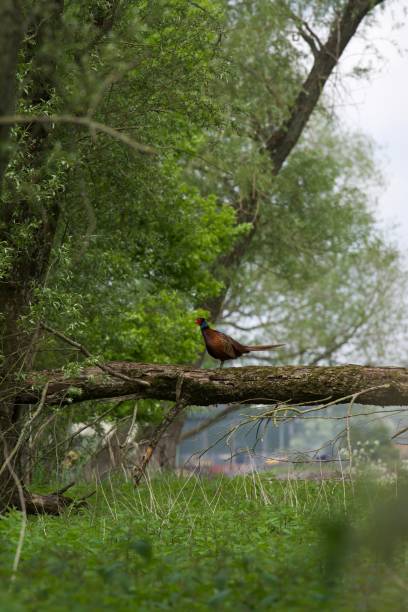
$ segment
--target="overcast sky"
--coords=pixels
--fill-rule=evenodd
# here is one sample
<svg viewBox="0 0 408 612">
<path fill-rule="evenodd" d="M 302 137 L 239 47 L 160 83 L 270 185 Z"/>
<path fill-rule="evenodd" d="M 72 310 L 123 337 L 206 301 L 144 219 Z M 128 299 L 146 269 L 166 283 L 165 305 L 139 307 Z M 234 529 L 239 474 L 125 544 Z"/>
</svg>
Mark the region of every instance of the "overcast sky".
<svg viewBox="0 0 408 612">
<path fill-rule="evenodd" d="M 408 11 L 408 0 L 385 1 L 385 10 L 378 12 L 378 23 L 367 31 L 368 40 L 353 40 L 342 61 L 341 69 L 342 75 L 347 74 L 356 63 L 365 64 L 370 60 L 374 63 L 374 70 L 369 80 L 358 80 L 346 79 L 341 97 L 341 104 L 337 106 L 337 113 L 349 126 L 362 130 L 373 138 L 376 144 L 376 156 L 381 165 L 386 182 L 384 189 L 379 195 L 378 216 L 387 226 L 396 225 L 395 234 L 401 250 L 408 256 L 408 16 L 404 15 L 404 9 Z M 379 50 L 382 59 L 376 59 L 374 48 Z"/>
</svg>

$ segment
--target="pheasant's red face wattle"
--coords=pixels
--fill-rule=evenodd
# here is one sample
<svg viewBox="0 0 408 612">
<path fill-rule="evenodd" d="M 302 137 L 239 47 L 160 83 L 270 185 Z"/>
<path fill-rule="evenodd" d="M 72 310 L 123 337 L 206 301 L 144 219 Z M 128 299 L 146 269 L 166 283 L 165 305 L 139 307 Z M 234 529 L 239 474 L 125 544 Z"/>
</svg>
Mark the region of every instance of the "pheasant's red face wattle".
<svg viewBox="0 0 408 612">
<path fill-rule="evenodd" d="M 197 325 L 201 325 L 204 320 L 203 318 L 197 318 L 195 321 L 195 322 Z"/>
</svg>

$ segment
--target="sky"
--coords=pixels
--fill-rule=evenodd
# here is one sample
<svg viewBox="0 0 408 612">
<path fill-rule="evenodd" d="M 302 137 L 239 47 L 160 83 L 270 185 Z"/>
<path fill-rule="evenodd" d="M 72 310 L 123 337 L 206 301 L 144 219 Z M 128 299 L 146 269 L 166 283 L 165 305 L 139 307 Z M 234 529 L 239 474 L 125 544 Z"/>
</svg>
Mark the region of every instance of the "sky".
<svg viewBox="0 0 408 612">
<path fill-rule="evenodd" d="M 342 84 L 336 111 L 342 121 L 352 128 L 360 130 L 369 135 L 375 142 L 376 158 L 381 167 L 385 180 L 385 186 L 378 195 L 377 219 L 387 227 L 394 226 L 393 233 L 401 251 L 408 257 L 408 14 L 404 16 L 404 10 L 408 12 L 408 0 L 386 0 L 383 11 L 377 10 L 378 19 L 376 24 L 367 30 L 365 40 L 359 38 L 352 41 L 342 59 L 340 76 Z M 374 68 L 369 79 L 352 79 L 347 77 L 354 65 L 364 65 L 370 60 Z"/>
</svg>

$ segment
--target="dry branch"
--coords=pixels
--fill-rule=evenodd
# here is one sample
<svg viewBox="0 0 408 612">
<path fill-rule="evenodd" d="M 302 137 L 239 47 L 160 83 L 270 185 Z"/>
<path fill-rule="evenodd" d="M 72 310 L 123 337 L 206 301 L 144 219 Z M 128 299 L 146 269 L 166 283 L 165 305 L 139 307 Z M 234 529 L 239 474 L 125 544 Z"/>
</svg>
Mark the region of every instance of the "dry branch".
<svg viewBox="0 0 408 612">
<path fill-rule="evenodd" d="M 196 436 L 203 431 L 221 421 L 228 415 L 236 411 L 242 407 L 242 405 L 238 403 L 229 405 L 225 408 L 219 412 L 198 424 L 196 427 L 191 428 L 184 432 L 180 435 L 179 442 L 183 442 L 184 440 L 189 439 Z"/>
<path fill-rule="evenodd" d="M 32 373 L 16 393 L 16 401 L 20 404 L 31 404 L 39 400 L 44 379 L 49 383 L 45 404 L 71 404 L 84 401 L 117 398 L 130 395 L 140 398 L 177 401 L 177 381 L 183 377 L 183 399 L 187 404 L 202 406 L 231 403 L 273 404 L 280 402 L 290 402 L 306 404 L 324 399 L 334 401 L 356 393 L 360 394 L 359 403 L 386 406 L 408 406 L 408 368 L 398 367 L 379 367 L 352 365 L 325 367 L 314 366 L 238 367 L 223 369 L 199 369 L 187 366 L 131 363 L 133 362 L 111 362 L 107 365 L 110 371 L 124 375 L 124 379 L 109 375 L 96 367 L 84 368 L 76 377 L 66 378 L 61 370 Z M 140 385 L 140 380 L 148 382 L 150 386 Z"/>
<path fill-rule="evenodd" d="M 148 442 L 146 450 L 139 464 L 134 468 L 133 477 L 135 485 L 139 485 L 146 472 L 147 467 L 162 437 L 166 432 L 170 426 L 179 415 L 186 407 L 184 400 L 178 400 L 172 407 L 154 430 Z"/>
<path fill-rule="evenodd" d="M 62 340 L 66 343 L 72 346 L 81 352 L 84 356 L 88 358 L 92 358 L 92 355 L 88 349 L 83 345 L 75 341 L 59 331 L 55 329 L 44 323 L 40 323 L 40 327 Z M 111 376 L 117 377 L 126 380 L 132 380 L 134 383 L 134 379 L 129 379 L 124 375 L 118 372 L 111 370 L 108 365 L 99 362 L 96 366 Z M 149 384 L 147 381 L 139 380 L 139 384 L 143 386 L 148 386 Z"/>
</svg>

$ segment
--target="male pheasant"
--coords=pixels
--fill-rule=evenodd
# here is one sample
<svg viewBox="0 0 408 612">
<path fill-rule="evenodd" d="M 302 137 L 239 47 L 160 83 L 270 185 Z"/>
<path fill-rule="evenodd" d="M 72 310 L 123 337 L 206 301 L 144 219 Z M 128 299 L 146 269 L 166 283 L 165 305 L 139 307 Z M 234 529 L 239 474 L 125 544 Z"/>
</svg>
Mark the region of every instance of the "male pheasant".
<svg viewBox="0 0 408 612">
<path fill-rule="evenodd" d="M 238 358 L 244 354 L 256 351 L 261 351 L 271 349 L 275 349 L 284 346 L 284 344 L 258 345 L 259 346 L 243 345 L 228 335 L 210 328 L 207 322 L 204 318 L 197 318 L 195 323 L 200 326 L 205 343 L 207 351 L 212 357 L 220 361 L 220 368 L 222 368 L 225 361 Z"/>
</svg>

